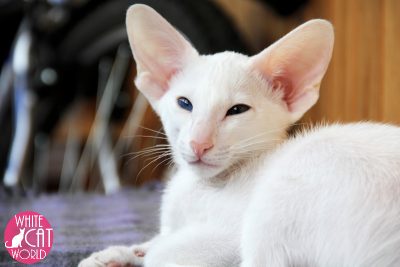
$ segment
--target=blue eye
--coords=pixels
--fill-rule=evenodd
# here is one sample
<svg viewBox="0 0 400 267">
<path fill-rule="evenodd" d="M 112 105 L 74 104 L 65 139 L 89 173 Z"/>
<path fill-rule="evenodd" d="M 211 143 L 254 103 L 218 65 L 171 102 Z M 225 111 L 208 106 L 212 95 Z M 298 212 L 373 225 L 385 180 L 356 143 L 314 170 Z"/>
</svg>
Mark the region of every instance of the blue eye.
<svg viewBox="0 0 400 267">
<path fill-rule="evenodd" d="M 237 104 L 232 107 L 227 111 L 226 116 L 235 115 L 242 113 L 243 113 L 249 110 L 251 108 L 247 105 L 243 104 Z"/>
<path fill-rule="evenodd" d="M 183 109 L 184 109 L 191 112 L 193 108 L 193 105 L 192 104 L 187 98 L 183 97 L 179 97 L 177 100 L 178 105 Z"/>
</svg>

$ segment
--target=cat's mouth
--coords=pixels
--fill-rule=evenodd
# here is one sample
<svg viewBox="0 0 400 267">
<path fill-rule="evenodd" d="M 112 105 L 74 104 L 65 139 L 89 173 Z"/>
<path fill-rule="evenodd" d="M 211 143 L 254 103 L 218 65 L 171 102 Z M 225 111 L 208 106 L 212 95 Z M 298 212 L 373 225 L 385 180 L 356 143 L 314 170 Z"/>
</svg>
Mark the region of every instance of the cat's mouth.
<svg viewBox="0 0 400 267">
<path fill-rule="evenodd" d="M 216 168 L 219 166 L 205 161 L 201 159 L 196 159 L 198 160 L 188 162 L 190 165 L 195 166 L 205 167 Z"/>
</svg>

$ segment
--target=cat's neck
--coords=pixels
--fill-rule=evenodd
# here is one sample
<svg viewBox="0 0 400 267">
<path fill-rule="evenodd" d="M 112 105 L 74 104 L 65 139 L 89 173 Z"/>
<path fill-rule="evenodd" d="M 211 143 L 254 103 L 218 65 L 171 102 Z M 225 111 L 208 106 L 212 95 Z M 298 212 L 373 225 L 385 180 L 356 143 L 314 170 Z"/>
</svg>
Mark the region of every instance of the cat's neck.
<svg viewBox="0 0 400 267">
<path fill-rule="evenodd" d="M 195 174 L 193 174 L 200 183 L 213 187 L 223 187 L 229 184 L 237 183 L 250 182 L 253 178 L 258 170 L 261 163 L 264 162 L 275 149 L 271 149 L 273 150 L 263 151 L 255 154 L 250 158 L 244 158 L 238 161 L 227 168 L 218 174 L 212 177 L 200 177 Z"/>
</svg>

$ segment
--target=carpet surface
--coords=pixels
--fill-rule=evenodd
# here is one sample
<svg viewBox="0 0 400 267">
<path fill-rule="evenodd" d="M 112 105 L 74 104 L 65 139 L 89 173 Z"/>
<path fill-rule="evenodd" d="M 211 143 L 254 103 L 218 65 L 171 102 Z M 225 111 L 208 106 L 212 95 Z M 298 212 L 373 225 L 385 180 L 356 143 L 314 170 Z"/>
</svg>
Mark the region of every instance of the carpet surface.
<svg viewBox="0 0 400 267">
<path fill-rule="evenodd" d="M 124 190 L 109 196 L 83 193 L 71 195 L 54 194 L 35 197 L 27 197 L 20 199 L 14 199 L 4 196 L 0 196 L 0 229 L 2 238 L 0 248 L 0 266 L 27 266 L 14 262 L 4 247 L 4 230 L 8 221 L 16 213 L 27 210 L 35 211 L 44 215 L 52 226 L 54 233 L 54 242 L 50 254 L 41 262 L 30 266 L 76 266 L 79 261 L 94 251 L 100 250 L 111 245 L 131 245 L 145 241 L 155 235 L 159 224 L 158 213 L 160 202 L 161 188 L 157 186 L 153 186 L 138 190 L 132 189 Z"/>
</svg>

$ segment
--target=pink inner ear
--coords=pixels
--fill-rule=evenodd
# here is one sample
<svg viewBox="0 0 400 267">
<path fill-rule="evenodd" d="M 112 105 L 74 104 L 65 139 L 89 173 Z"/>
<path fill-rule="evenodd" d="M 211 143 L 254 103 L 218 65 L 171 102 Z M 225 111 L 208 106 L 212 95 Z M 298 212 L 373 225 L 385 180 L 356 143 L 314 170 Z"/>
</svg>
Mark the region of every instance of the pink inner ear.
<svg viewBox="0 0 400 267">
<path fill-rule="evenodd" d="M 272 76 L 272 86 L 274 90 L 279 90 L 283 91 L 283 99 L 286 104 L 289 111 L 291 112 L 295 112 L 299 103 L 301 102 L 302 98 L 306 96 L 312 89 L 316 90 L 315 94 L 318 94 L 318 89 L 314 85 L 315 81 L 322 79 L 322 74 L 324 70 L 318 71 L 311 69 L 319 66 L 313 66 L 309 69 L 303 64 L 304 70 L 297 70 L 294 68 L 289 68 L 285 70 L 278 70 L 279 75 Z M 298 62 L 294 63 L 296 64 L 303 65 Z"/>
<path fill-rule="evenodd" d="M 293 91 L 293 86 L 291 80 L 287 78 L 278 76 L 274 78 L 273 78 L 271 83 L 274 90 L 282 90 L 284 94 L 283 99 L 287 106 L 289 111 L 292 111 L 292 107 L 291 109 L 292 104 L 296 101 L 296 95 L 294 89 Z"/>
<path fill-rule="evenodd" d="M 184 68 L 185 65 L 198 55 L 197 51 L 190 45 L 180 33 L 153 9 L 147 6 L 141 4 L 137 4 L 128 9 L 126 21 L 129 41 L 137 66 L 137 81 L 138 89 L 142 91 L 147 97 L 157 101 L 168 89 L 171 78 Z"/>
<path fill-rule="evenodd" d="M 150 36 L 151 38 L 144 36 L 148 38 L 138 37 L 141 42 L 136 41 L 132 41 L 132 49 L 138 68 L 138 77 L 143 73 L 148 73 L 151 77 L 154 83 L 158 84 L 160 88 L 165 92 L 168 88 L 168 84 L 171 79 L 183 66 L 185 62 L 186 50 L 187 48 L 177 41 L 171 38 L 175 37 L 171 34 L 165 37 L 165 31 L 154 35 L 155 29 L 148 29 L 148 32 L 154 32 Z"/>
<path fill-rule="evenodd" d="M 272 83 L 273 89 L 283 91 L 283 99 L 287 106 L 288 110 L 298 118 L 316 102 L 319 92 L 319 85 L 326 70 L 331 57 L 333 42 L 333 30 L 330 23 L 322 20 L 312 20 L 302 25 L 257 55 L 252 58 L 251 63 L 253 67 Z"/>
</svg>

